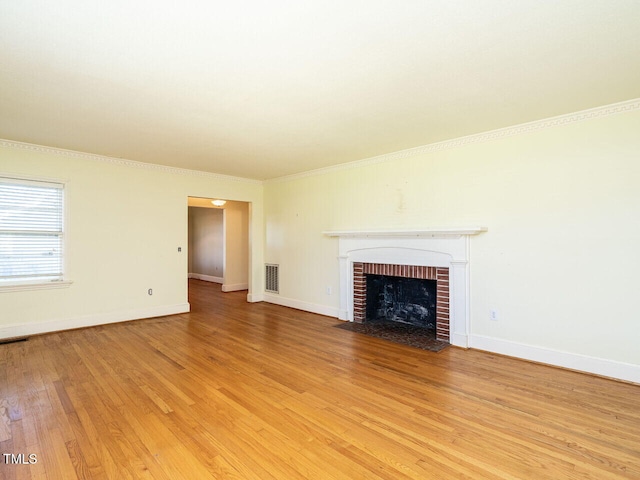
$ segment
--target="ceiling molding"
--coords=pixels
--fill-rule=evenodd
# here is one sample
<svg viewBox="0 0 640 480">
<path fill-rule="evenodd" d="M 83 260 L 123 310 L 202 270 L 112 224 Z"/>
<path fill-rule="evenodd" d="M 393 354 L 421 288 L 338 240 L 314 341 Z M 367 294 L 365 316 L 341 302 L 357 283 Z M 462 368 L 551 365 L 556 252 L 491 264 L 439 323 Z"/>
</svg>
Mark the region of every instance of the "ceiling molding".
<svg viewBox="0 0 640 480">
<path fill-rule="evenodd" d="M 549 118 L 516 125 L 430 144 L 373 157 L 280 177 L 263 181 L 266 184 L 277 183 L 349 169 L 408 158 L 415 156 L 459 147 L 474 144 L 530 133 L 584 121 L 633 111 L 640 110 L 640 98 L 637 98 L 621 102 Z"/>
<path fill-rule="evenodd" d="M 434 152 L 525 134 L 579 122 L 633 111 L 640 110 L 640 97 L 626 101 L 517 125 L 452 139 L 377 156 L 299 173 L 265 180 L 260 180 L 155 164 L 64 149 L 20 142 L 0 138 L 0 147 L 28 150 L 46 154 L 51 154 L 96 161 L 134 168 L 138 168 L 173 174 L 196 176 L 253 184 L 266 184 L 277 183 L 370 165 L 394 161 Z"/>
<path fill-rule="evenodd" d="M 197 176 L 237 182 L 256 184 L 263 184 L 263 181 L 259 180 L 214 173 L 142 162 L 76 151 L 14 141 L 4 139 L 0 139 L 0 147 L 34 151 L 38 153 L 50 154 L 101 162 L 122 166 L 173 174 Z"/>
</svg>

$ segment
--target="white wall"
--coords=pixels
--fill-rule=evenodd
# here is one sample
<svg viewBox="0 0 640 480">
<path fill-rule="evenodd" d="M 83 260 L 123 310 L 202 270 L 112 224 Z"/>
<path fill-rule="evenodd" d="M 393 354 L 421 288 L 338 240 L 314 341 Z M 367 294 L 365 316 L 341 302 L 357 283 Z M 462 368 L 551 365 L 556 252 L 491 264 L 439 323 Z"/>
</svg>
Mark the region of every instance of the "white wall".
<svg viewBox="0 0 640 480">
<path fill-rule="evenodd" d="M 11 142 L 0 142 L 0 174 L 50 178 L 66 183 L 66 249 L 67 277 L 74 283 L 65 289 L 0 292 L 0 338 L 178 312 L 188 310 L 187 288 L 188 196 L 224 198 L 252 203 L 251 229 L 255 232 L 263 232 L 263 186 L 258 182 L 237 180 L 227 177 L 160 167 L 34 147 L 16 145 Z M 260 235 L 251 244 L 249 292 L 263 292 L 263 244 Z M 148 288 L 153 288 L 153 296 L 147 294 Z"/>
<path fill-rule="evenodd" d="M 322 235 L 327 230 L 407 227 L 486 226 L 489 231 L 471 239 L 471 341 L 475 347 L 640 382 L 640 315 L 637 310 L 640 232 L 640 114 L 638 110 L 579 121 L 558 122 L 548 128 L 529 128 L 528 133 L 491 137 L 485 141 L 453 144 L 447 148 L 426 150 L 421 154 L 395 155 L 391 161 L 370 162 L 266 183 L 265 191 L 266 262 L 280 264 L 280 295 L 276 302 L 329 314 L 338 313 L 338 296 L 326 294 L 326 286 L 338 292 L 337 240 Z M 489 320 L 489 309 L 498 311 L 499 321 Z"/>
</svg>

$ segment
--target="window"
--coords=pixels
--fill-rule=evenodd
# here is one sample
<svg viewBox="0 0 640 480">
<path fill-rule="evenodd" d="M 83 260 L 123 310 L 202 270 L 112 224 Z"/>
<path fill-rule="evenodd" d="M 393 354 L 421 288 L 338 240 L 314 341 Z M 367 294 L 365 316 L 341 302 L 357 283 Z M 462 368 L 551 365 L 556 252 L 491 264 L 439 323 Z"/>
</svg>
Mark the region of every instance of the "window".
<svg viewBox="0 0 640 480">
<path fill-rule="evenodd" d="M 63 281 L 63 216 L 64 184 L 0 177 L 0 287 L 11 285 L 38 284 Z"/>
</svg>

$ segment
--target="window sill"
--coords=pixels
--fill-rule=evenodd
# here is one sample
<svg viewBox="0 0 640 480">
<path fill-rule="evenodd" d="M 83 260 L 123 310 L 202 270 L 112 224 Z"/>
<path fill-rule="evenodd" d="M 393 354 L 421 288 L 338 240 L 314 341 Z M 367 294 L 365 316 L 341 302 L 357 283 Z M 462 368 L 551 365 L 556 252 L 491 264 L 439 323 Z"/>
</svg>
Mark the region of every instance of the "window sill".
<svg viewBox="0 0 640 480">
<path fill-rule="evenodd" d="M 0 293 L 7 292 L 23 291 L 34 290 L 43 290 L 54 289 L 67 288 L 74 282 L 70 281 L 56 281 L 52 282 L 29 282 L 9 284 L 4 284 L 0 283 Z"/>
</svg>

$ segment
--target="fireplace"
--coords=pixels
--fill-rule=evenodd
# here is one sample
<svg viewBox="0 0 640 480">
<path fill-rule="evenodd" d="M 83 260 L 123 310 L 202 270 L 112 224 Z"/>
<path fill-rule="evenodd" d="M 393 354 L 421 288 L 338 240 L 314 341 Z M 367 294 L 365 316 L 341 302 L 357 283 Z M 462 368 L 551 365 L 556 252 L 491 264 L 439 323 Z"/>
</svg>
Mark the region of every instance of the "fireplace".
<svg viewBox="0 0 640 480">
<path fill-rule="evenodd" d="M 325 235 L 339 238 L 340 294 L 339 318 L 348 321 L 365 321 L 364 293 L 366 289 L 365 269 L 373 274 L 388 275 L 410 278 L 415 276 L 437 281 L 437 300 L 436 304 L 438 337 L 456 346 L 467 347 L 471 328 L 469 314 L 469 259 L 470 237 L 487 230 L 482 227 L 463 228 L 440 228 L 413 230 L 329 231 Z"/>
<path fill-rule="evenodd" d="M 435 331 L 436 327 L 436 280 L 431 280 L 383 275 L 371 275 L 366 275 L 366 287 L 365 322 L 382 323 L 392 322 L 409 325 Z"/>
<path fill-rule="evenodd" d="M 449 342 L 449 268 L 440 267 L 354 262 L 353 267 L 353 322 L 360 322 L 381 320 L 381 310 L 387 310 L 384 314 L 386 321 L 397 321 L 435 330 L 436 340 Z M 377 289 L 386 287 L 386 292 L 371 292 L 372 287 Z M 385 305 L 375 305 L 382 295 Z"/>
</svg>

